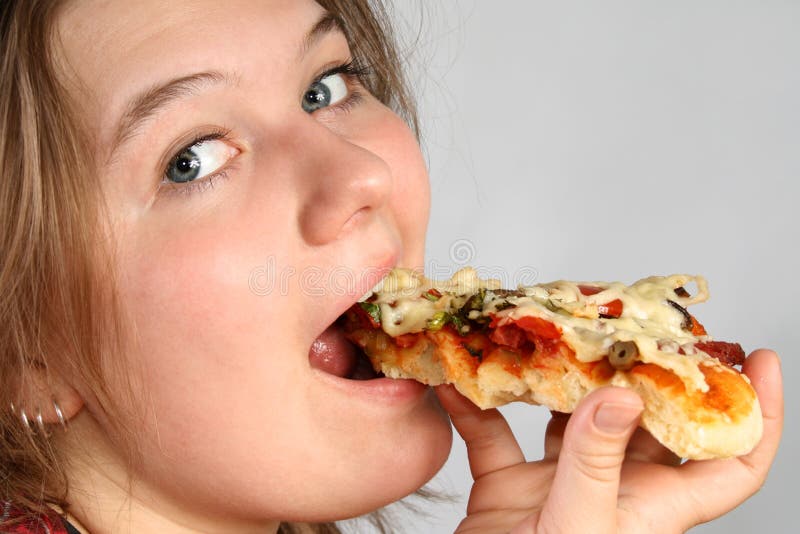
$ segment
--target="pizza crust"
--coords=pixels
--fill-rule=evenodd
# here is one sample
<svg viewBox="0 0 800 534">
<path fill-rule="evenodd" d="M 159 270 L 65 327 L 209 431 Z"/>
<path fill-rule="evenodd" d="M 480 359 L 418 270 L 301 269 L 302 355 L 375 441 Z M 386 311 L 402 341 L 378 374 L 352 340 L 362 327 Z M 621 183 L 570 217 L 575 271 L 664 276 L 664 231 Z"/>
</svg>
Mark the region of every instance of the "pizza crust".
<svg viewBox="0 0 800 534">
<path fill-rule="evenodd" d="M 648 277 L 629 285 L 618 282 L 573 282 L 564 280 L 509 290 L 501 289 L 498 281 L 480 279 L 474 269 L 463 268 L 448 281 L 435 282 L 412 270 L 394 269 L 386 278 L 382 288 L 350 309 L 345 326 L 349 338 L 363 348 L 376 370 L 391 378 L 411 378 L 430 385 L 450 383 L 483 410 L 516 401 L 545 405 L 552 410 L 570 413 L 589 392 L 610 385 L 633 389 L 645 403 L 640 425 L 680 457 L 695 459 L 729 457 L 747 453 L 760 441 L 762 420 L 757 397 L 746 376 L 726 364 L 741 364 L 745 353 L 738 344 L 714 341 L 685 307 L 708 299 L 708 287 L 702 276 L 678 275 Z M 683 286 L 695 282 L 697 293 L 692 296 Z"/>
<path fill-rule="evenodd" d="M 515 353 L 496 346 L 480 362 L 462 346 L 458 334 L 448 329 L 420 334 L 411 346 L 400 347 L 382 330 L 361 329 L 350 333 L 351 339 L 364 348 L 375 369 L 392 378 L 410 378 L 432 386 L 449 383 L 483 410 L 516 401 L 543 405 L 554 411 L 570 413 L 585 396 L 595 389 L 609 385 L 633 389 L 642 399 L 645 407 L 640 424 L 665 446 L 682 458 L 695 459 L 723 458 L 746 454 L 759 442 L 762 431 L 762 420 L 758 400 L 746 376 L 711 359 L 698 365 L 709 387 L 706 392 L 695 390 L 688 393 L 684 381 L 672 372 L 653 364 L 640 363 L 627 371 L 616 370 L 605 360 L 594 362 L 579 362 L 572 350 L 561 342 L 554 350 L 536 351 L 526 363 Z"/>
</svg>

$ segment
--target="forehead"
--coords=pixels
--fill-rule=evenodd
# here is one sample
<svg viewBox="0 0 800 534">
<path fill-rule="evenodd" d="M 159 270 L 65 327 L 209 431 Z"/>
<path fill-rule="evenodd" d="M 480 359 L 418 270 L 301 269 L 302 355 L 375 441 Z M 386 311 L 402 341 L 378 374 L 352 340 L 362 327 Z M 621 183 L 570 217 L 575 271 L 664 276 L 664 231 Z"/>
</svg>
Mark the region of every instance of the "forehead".
<svg viewBox="0 0 800 534">
<path fill-rule="evenodd" d="M 95 125 L 103 131 L 103 121 L 111 119 L 132 94 L 159 81 L 185 73 L 214 69 L 237 71 L 256 57 L 265 72 L 274 72 L 297 53 L 304 34 L 324 10 L 312 0 L 139 0 L 132 2 L 121 0 L 71 0 L 59 16 L 58 31 L 69 70 L 96 105 L 86 112 L 96 115 Z"/>
</svg>

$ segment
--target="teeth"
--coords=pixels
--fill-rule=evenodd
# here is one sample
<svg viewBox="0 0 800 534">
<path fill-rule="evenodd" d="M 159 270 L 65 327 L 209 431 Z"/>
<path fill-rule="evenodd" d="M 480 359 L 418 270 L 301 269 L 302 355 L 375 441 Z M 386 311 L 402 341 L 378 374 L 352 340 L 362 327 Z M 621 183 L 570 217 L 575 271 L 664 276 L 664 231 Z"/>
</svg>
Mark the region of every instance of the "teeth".
<svg viewBox="0 0 800 534">
<path fill-rule="evenodd" d="M 367 300 L 372 294 L 382 290 L 386 277 L 385 275 L 374 287 L 360 298 L 357 302 L 363 302 Z"/>
</svg>

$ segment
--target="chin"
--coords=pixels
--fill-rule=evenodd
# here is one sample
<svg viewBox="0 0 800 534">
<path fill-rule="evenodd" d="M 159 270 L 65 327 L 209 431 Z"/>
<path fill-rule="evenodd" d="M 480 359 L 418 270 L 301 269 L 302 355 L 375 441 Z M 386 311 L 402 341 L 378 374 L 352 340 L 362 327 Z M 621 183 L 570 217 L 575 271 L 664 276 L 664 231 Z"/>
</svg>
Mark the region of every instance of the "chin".
<svg viewBox="0 0 800 534">
<path fill-rule="evenodd" d="M 322 314 L 303 350 L 308 353 L 308 366 L 303 373 L 308 379 L 307 400 L 313 408 L 305 428 L 315 429 L 307 436 L 317 445 L 304 470 L 308 475 L 307 498 L 283 519 L 291 521 L 322 522 L 353 518 L 373 511 L 414 493 L 434 477 L 447 460 L 453 442 L 450 421 L 431 388 L 413 380 L 393 379 L 376 372 L 360 348 L 348 340 L 343 330 L 342 315 L 376 284 L 395 263 L 391 255 L 360 282 L 360 291 L 339 299 Z"/>
<path fill-rule="evenodd" d="M 448 458 L 452 443 L 452 431 L 449 419 L 439 404 L 432 390 L 428 388 L 424 401 L 404 417 L 395 420 L 365 421 L 356 446 L 351 442 L 341 450 L 335 452 L 337 459 L 331 461 L 330 469 L 321 480 L 313 481 L 318 489 L 307 503 L 291 521 L 322 522 L 344 520 L 367 514 L 413 494 L 436 475 Z"/>
</svg>

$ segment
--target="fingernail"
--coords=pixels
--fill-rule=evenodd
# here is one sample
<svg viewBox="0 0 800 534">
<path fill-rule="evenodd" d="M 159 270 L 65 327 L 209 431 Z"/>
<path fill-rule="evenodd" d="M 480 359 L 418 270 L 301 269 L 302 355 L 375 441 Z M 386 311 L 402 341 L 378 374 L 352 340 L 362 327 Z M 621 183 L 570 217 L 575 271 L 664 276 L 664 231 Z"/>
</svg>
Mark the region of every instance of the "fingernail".
<svg viewBox="0 0 800 534">
<path fill-rule="evenodd" d="M 630 429 L 641 413 L 642 407 L 639 405 L 609 402 L 601 404 L 595 413 L 594 418 L 594 424 L 600 431 L 612 434 L 620 434 Z"/>
</svg>

